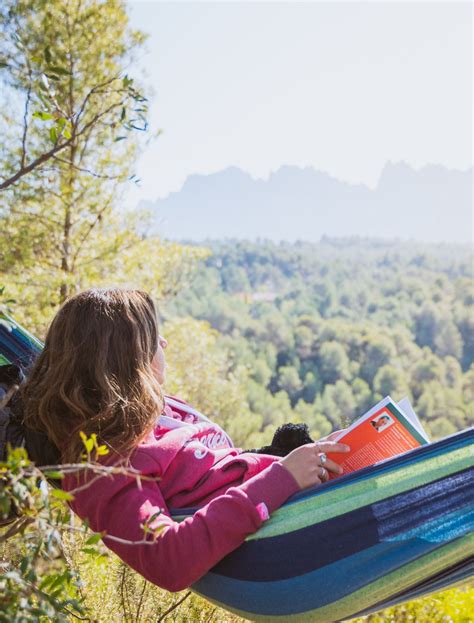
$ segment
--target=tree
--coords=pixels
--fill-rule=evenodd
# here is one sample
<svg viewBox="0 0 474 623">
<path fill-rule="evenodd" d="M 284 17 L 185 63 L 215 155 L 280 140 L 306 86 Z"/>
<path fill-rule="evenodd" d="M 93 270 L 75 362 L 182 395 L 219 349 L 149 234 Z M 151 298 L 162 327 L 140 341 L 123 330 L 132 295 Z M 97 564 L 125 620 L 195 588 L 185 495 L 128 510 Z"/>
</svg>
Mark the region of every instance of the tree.
<svg viewBox="0 0 474 623">
<path fill-rule="evenodd" d="M 251 412 L 246 397 L 246 388 L 248 381 L 248 371 L 242 366 L 235 368 L 232 364 L 228 351 L 223 349 L 218 341 L 219 335 L 208 323 L 187 318 L 166 321 L 163 327 L 163 333 L 170 343 L 166 353 L 168 370 L 166 386 L 167 392 L 187 400 L 206 415 L 226 429 L 236 445 L 243 445 L 253 433 L 257 432 L 262 425 L 262 417 Z"/>
<path fill-rule="evenodd" d="M 406 374 L 400 369 L 392 365 L 388 364 L 380 368 L 375 375 L 373 384 L 375 392 L 376 392 L 383 396 L 391 395 L 398 400 L 409 394 L 409 390 L 406 378 Z"/>
<path fill-rule="evenodd" d="M 86 2 L 58 0 L 47 2 L 43 0 L 5 0 L 0 9 L 2 33 L 0 48 L 2 79 L 9 93 L 15 96 L 14 105 L 3 108 L 1 118 L 4 131 L 20 122 L 21 132 L 13 135 L 18 145 L 12 150 L 8 140 L 3 143 L 1 150 L 4 178 L 0 185 L 2 191 L 14 185 L 25 176 L 53 160 L 64 157 L 64 152 L 75 147 L 79 138 L 93 140 L 100 126 L 125 131 L 133 129 L 137 124 L 146 125 L 146 99 L 134 88 L 132 79 L 120 72 L 144 39 L 144 34 L 129 29 L 123 3 L 119 0 L 103 3 L 92 0 Z M 98 46 L 103 43 L 108 53 L 101 55 Z M 24 99 L 23 108 L 17 106 L 19 93 Z M 47 136 L 48 140 L 38 141 L 38 134 L 43 138 Z M 138 104 L 142 108 L 137 116 L 136 108 Z"/>
<path fill-rule="evenodd" d="M 314 336 L 313 331 L 307 326 L 300 324 L 294 330 L 295 345 L 296 351 L 300 359 L 304 360 L 309 358 L 313 354 L 313 350 Z"/>
<path fill-rule="evenodd" d="M 383 366 L 392 362 L 396 355 L 395 347 L 389 337 L 382 335 L 373 336 L 367 337 L 364 360 L 361 369 L 361 375 L 368 383 L 372 383 L 377 371 Z"/>
<path fill-rule="evenodd" d="M 127 73 L 144 41 L 144 34 L 130 29 L 124 1 L 112 0 L 105 3 L 98 0 L 9 0 L 2 5 L 3 35 L 1 50 L 5 91 L 1 129 L 9 128 L 0 150 L 0 158 L 7 177 L 0 200 L 1 234 L 0 281 L 11 284 L 12 295 L 24 305 L 44 310 L 43 318 L 48 317 L 54 307 L 75 291 L 93 283 L 131 281 L 130 275 L 115 275 L 116 259 L 124 256 L 129 269 L 145 264 L 148 277 L 161 263 L 154 251 L 160 243 L 144 243 L 145 226 L 142 217 L 126 215 L 118 210 L 121 190 L 133 173 L 133 165 L 140 135 L 147 129 L 147 102 Z M 7 102 L 14 96 L 22 102 L 21 112 Z"/>
<path fill-rule="evenodd" d="M 344 348 L 340 343 L 331 341 L 330 342 L 326 342 L 321 346 L 318 357 L 319 361 L 319 369 L 321 377 L 324 383 L 332 384 L 333 383 L 340 379 L 348 379 L 350 375 L 349 368 L 349 360 Z"/>
<path fill-rule="evenodd" d="M 463 343 L 461 334 L 454 323 L 450 321 L 445 321 L 441 323 L 440 329 L 434 340 L 435 351 L 440 357 L 451 356 L 460 359 L 463 351 Z"/>
<path fill-rule="evenodd" d="M 288 366 L 282 366 L 279 370 L 279 374 L 278 383 L 279 387 L 285 391 L 289 394 L 290 398 L 294 399 L 295 395 L 301 390 L 302 386 L 302 382 L 299 376 L 297 369 L 290 365 Z"/>
<path fill-rule="evenodd" d="M 417 316 L 415 320 L 415 334 L 417 343 L 421 346 L 427 346 L 433 348 L 440 321 L 440 313 L 436 306 L 431 302 L 426 302 Z"/>
</svg>

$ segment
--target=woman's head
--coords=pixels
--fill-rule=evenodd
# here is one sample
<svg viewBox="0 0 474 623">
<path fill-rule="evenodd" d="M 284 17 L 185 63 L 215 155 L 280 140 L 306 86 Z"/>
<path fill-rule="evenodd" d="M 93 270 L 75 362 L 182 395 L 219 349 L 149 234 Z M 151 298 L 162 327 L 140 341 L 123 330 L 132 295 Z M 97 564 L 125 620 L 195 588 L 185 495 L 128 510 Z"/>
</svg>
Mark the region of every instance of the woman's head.
<svg viewBox="0 0 474 623">
<path fill-rule="evenodd" d="M 124 455 L 128 454 L 152 427 L 162 408 L 161 382 L 163 377 L 157 368 L 157 353 L 161 350 L 154 304 L 148 294 L 136 290 L 116 289 L 91 289 L 70 298 L 61 308 L 52 322 L 46 337 L 44 350 L 39 357 L 22 391 L 26 426 L 45 432 L 60 450 L 63 460 L 73 461 L 78 459 L 83 449 L 79 431 L 89 435 L 96 432 L 100 441 L 107 444 L 115 451 Z"/>
</svg>

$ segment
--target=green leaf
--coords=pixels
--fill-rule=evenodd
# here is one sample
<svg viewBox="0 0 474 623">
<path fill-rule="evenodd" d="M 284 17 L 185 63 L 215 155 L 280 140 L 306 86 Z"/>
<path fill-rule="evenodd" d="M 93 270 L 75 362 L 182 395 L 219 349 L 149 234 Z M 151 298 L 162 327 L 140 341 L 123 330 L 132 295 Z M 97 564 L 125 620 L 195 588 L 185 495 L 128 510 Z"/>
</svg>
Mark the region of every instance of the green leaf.
<svg viewBox="0 0 474 623">
<path fill-rule="evenodd" d="M 116 138 L 115 137 L 115 142 L 118 142 L 126 139 L 128 137 L 124 136 L 120 136 Z"/>
<path fill-rule="evenodd" d="M 4 68 L 8 67 L 8 63 L 5 61 L 0 60 L 0 68 Z"/>
<path fill-rule="evenodd" d="M 74 496 L 70 493 L 66 491 L 59 489 L 53 489 L 51 492 L 51 496 L 61 500 L 68 501 L 74 500 Z"/>
<path fill-rule="evenodd" d="M 31 62 L 37 63 L 41 63 L 43 59 L 41 57 L 35 56 L 30 58 Z"/>
<path fill-rule="evenodd" d="M 58 138 L 58 134 L 56 128 L 54 127 L 50 129 L 50 140 L 54 143 L 56 143 Z"/>
<path fill-rule="evenodd" d="M 44 53 L 45 59 L 48 64 L 51 63 L 52 59 L 50 48 L 51 47 L 47 46 L 44 51 Z"/>
<path fill-rule="evenodd" d="M 70 71 L 62 67 L 49 65 L 49 70 L 53 73 L 58 75 L 67 76 L 71 75 Z"/>
<path fill-rule="evenodd" d="M 93 535 L 86 540 L 86 545 L 94 545 L 99 542 L 102 538 L 103 534 L 102 533 L 98 533 Z"/>
<path fill-rule="evenodd" d="M 46 478 L 56 479 L 60 479 L 64 478 L 65 475 L 62 472 L 58 471 L 46 471 L 48 472 L 44 472 L 44 474 Z"/>
<path fill-rule="evenodd" d="M 47 112 L 41 111 L 35 111 L 32 116 L 35 118 L 38 118 L 44 121 L 47 120 L 53 119 L 53 115 Z"/>
</svg>

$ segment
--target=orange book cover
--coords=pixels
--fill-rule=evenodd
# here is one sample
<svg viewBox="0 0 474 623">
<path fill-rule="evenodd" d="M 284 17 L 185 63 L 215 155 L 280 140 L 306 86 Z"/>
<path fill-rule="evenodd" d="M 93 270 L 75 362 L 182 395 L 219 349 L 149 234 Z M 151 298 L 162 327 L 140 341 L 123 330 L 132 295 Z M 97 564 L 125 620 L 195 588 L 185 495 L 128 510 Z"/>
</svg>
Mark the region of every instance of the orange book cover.
<svg viewBox="0 0 474 623">
<path fill-rule="evenodd" d="M 341 434 L 336 440 L 344 443 L 350 446 L 351 451 L 346 455 L 328 453 L 328 457 L 342 466 L 344 474 L 378 463 L 428 443 L 428 440 L 393 400 L 388 396 L 376 405 Z M 330 474 L 331 479 L 338 476 Z"/>
</svg>

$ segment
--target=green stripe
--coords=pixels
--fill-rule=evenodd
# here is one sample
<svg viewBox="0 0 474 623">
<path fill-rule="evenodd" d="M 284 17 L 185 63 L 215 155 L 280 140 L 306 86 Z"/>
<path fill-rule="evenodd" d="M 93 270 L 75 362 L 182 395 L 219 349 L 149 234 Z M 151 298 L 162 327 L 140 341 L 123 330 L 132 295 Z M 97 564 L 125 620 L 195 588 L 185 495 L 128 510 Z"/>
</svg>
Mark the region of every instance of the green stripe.
<svg viewBox="0 0 474 623">
<path fill-rule="evenodd" d="M 196 591 L 201 596 L 220 607 L 250 620 L 265 623 L 288 621 L 294 623 L 310 622 L 315 623 L 331 623 L 339 620 L 346 619 L 355 613 L 368 609 L 374 604 L 386 601 L 398 594 L 436 575 L 444 570 L 474 554 L 474 535 L 471 534 L 451 542 L 420 558 L 399 568 L 349 595 L 331 604 L 307 612 L 290 615 L 274 616 L 260 615 L 231 607 Z"/>
<path fill-rule="evenodd" d="M 247 537 L 247 541 L 276 536 L 298 530 L 380 501 L 394 495 L 408 491 L 464 470 L 474 465 L 474 456 L 471 443 L 469 445 L 449 451 L 413 464 L 408 464 L 387 472 L 375 474 L 371 477 L 356 482 L 352 482 L 325 491 L 320 494 L 296 501 L 273 512 L 270 520 L 261 527 L 259 531 Z M 188 515 L 172 515 L 176 521 L 183 521 Z"/>
<path fill-rule="evenodd" d="M 392 471 L 374 475 L 372 478 L 350 483 L 333 490 L 328 490 L 323 494 L 307 498 L 282 507 L 273 513 L 271 519 L 261 527 L 259 531 L 247 537 L 248 541 L 276 536 L 301 529 L 377 502 L 387 498 L 419 487 L 468 468 L 474 465 L 474 457 L 471 445 L 415 463 L 416 466 L 409 464 Z"/>
</svg>

